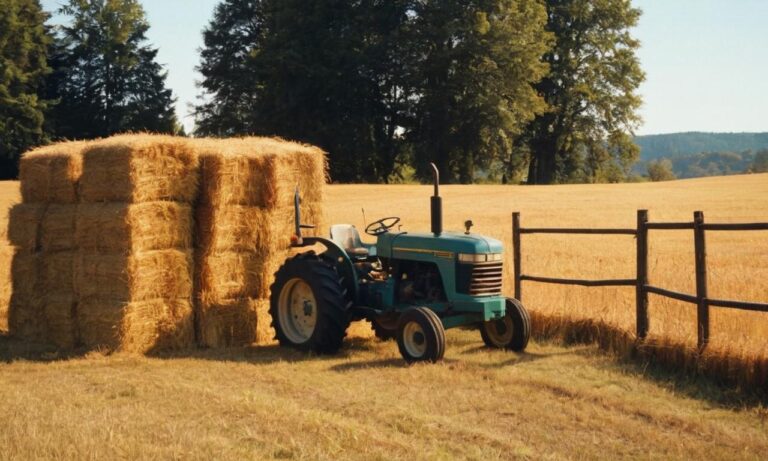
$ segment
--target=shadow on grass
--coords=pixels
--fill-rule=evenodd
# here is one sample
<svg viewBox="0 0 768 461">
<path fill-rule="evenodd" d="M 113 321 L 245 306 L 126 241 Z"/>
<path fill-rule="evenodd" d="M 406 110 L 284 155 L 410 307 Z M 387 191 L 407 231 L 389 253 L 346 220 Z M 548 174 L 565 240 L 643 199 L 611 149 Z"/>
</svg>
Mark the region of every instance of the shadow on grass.
<svg viewBox="0 0 768 461">
<path fill-rule="evenodd" d="M 331 354 L 319 354 L 280 346 L 276 343 L 264 345 L 257 345 L 227 348 L 206 348 L 202 347 L 175 351 L 150 351 L 147 356 L 163 360 L 190 359 L 237 362 L 264 365 L 282 362 L 291 363 L 309 361 L 336 361 L 347 358 L 352 358 L 361 352 L 376 351 L 376 342 L 368 338 L 353 337 L 346 339 L 343 346 L 338 352 Z"/>
<path fill-rule="evenodd" d="M 593 345 L 617 359 L 593 365 L 605 369 L 616 370 L 650 380 L 676 393 L 722 407 L 732 409 L 768 406 L 768 382 L 766 371 L 768 361 L 740 362 L 738 357 L 709 353 L 700 354 L 695 348 L 663 338 L 648 339 L 640 342 L 631 334 L 612 325 L 588 319 L 575 319 L 553 316 L 533 315 L 534 335 L 540 341 L 570 347 L 577 345 Z M 582 354 L 594 354 L 585 349 Z"/>
<path fill-rule="evenodd" d="M 66 351 L 66 352 L 58 350 L 56 348 L 46 344 L 23 341 L 13 338 L 5 334 L 0 333 L 0 362 L 10 363 L 16 361 L 26 361 L 49 362 L 64 360 L 83 357 L 89 351 L 80 350 Z"/>
<path fill-rule="evenodd" d="M 352 337 L 346 339 L 341 350 L 333 354 L 319 354 L 281 347 L 277 344 L 258 345 L 224 348 L 213 348 L 197 347 L 180 350 L 151 350 L 144 354 L 148 357 L 164 360 L 195 359 L 217 361 L 242 362 L 257 364 L 270 364 L 280 362 L 291 362 L 335 360 L 352 357 L 362 352 L 377 350 L 376 341 L 369 338 Z M 18 340 L 0 331 L 0 362 L 10 363 L 17 361 L 50 362 L 82 358 L 91 354 L 112 355 L 113 351 L 106 349 L 77 348 L 72 350 L 61 350 L 49 344 Z"/>
<path fill-rule="evenodd" d="M 338 372 L 343 372 L 359 370 L 384 369 L 385 368 L 404 368 L 410 366 L 401 358 L 390 358 L 388 359 L 379 359 L 367 361 L 350 362 L 338 364 L 331 366 L 330 370 Z"/>
</svg>

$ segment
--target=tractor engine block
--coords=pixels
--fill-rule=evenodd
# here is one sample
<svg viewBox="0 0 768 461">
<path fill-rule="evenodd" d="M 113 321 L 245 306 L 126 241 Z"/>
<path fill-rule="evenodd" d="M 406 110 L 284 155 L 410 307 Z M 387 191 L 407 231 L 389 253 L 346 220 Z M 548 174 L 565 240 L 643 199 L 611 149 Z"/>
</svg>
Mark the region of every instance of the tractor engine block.
<svg viewBox="0 0 768 461">
<path fill-rule="evenodd" d="M 441 277 L 438 268 L 434 263 L 430 263 L 413 261 L 403 261 L 399 263 L 398 274 L 397 294 L 399 302 L 408 303 L 418 303 L 422 302 L 429 303 L 445 301 L 446 299 Z"/>
</svg>

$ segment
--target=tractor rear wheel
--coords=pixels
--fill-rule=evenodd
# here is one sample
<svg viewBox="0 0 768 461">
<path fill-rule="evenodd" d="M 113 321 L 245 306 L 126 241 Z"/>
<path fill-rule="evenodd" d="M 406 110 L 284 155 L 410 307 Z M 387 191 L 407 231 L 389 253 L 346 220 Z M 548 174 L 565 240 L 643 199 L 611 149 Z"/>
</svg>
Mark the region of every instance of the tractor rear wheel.
<svg viewBox="0 0 768 461">
<path fill-rule="evenodd" d="M 349 313 L 349 303 L 346 292 L 334 267 L 313 252 L 308 252 L 289 258 L 275 274 L 275 282 L 271 285 L 270 312 L 277 339 L 281 345 L 322 353 L 335 353 L 341 346 L 350 322 Z"/>
<path fill-rule="evenodd" d="M 425 307 L 416 307 L 408 310 L 402 314 L 399 321 L 397 339 L 399 350 L 404 359 L 410 363 L 421 361 L 434 362 L 442 360 L 445 350 L 445 332 L 441 321 L 433 311 Z"/>
<path fill-rule="evenodd" d="M 506 313 L 503 318 L 489 321 L 483 323 L 480 329 L 482 339 L 486 346 L 494 348 L 498 348 L 509 349 L 515 351 L 523 351 L 527 346 L 530 335 L 530 317 L 527 311 L 521 303 L 517 299 L 508 298 L 506 302 Z"/>
<path fill-rule="evenodd" d="M 371 328 L 377 338 L 383 341 L 389 341 L 397 338 L 398 325 L 400 316 L 397 314 L 391 313 L 393 314 L 385 314 L 371 320 Z"/>
</svg>

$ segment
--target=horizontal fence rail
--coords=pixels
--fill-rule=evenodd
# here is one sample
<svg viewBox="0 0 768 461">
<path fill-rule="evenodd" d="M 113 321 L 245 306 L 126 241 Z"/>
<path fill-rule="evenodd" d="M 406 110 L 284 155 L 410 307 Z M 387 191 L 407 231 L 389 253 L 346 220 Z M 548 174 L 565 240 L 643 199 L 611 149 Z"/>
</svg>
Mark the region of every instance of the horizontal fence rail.
<svg viewBox="0 0 768 461">
<path fill-rule="evenodd" d="M 712 299 L 708 298 L 706 251 L 706 231 L 768 231 L 768 223 L 729 223 L 705 224 L 703 212 L 695 211 L 693 222 L 648 222 L 648 210 L 637 210 L 637 229 L 603 228 L 522 228 L 520 212 L 513 213 L 513 242 L 514 292 L 517 299 L 522 301 L 522 281 L 591 287 L 620 286 L 633 286 L 636 291 L 636 334 L 640 341 L 647 337 L 649 327 L 648 306 L 648 295 L 653 294 L 697 305 L 697 333 L 699 350 L 703 350 L 709 341 L 710 335 L 709 307 L 735 309 L 759 312 L 768 312 L 768 303 L 749 302 L 732 300 Z M 632 279 L 616 279 L 594 280 L 559 278 L 529 275 L 522 272 L 522 261 L 521 236 L 524 234 L 632 235 L 636 237 L 636 260 L 637 264 L 636 277 Z M 695 254 L 694 262 L 696 279 L 696 294 L 688 294 L 650 285 L 648 279 L 648 230 L 693 230 Z"/>
<path fill-rule="evenodd" d="M 647 292 L 650 293 L 670 298 L 685 302 L 696 304 L 698 303 L 698 299 L 696 296 L 675 291 L 670 290 L 648 285 L 644 285 L 643 289 Z"/>
<path fill-rule="evenodd" d="M 531 281 L 554 284 L 577 285 L 590 287 L 609 286 L 636 286 L 636 279 L 620 279 L 598 280 L 592 280 L 570 279 L 558 278 L 542 277 L 527 275 L 521 275 L 521 280 L 526 281 Z"/>
<path fill-rule="evenodd" d="M 634 229 L 604 229 L 566 228 L 526 228 L 524 229 L 520 229 L 521 234 L 586 234 L 613 235 L 617 234 L 636 235 L 637 231 Z"/>
<path fill-rule="evenodd" d="M 768 230 L 768 223 L 744 223 L 740 224 L 703 224 L 702 226 L 704 230 L 717 231 L 753 231 Z"/>
<path fill-rule="evenodd" d="M 661 230 L 688 230 L 694 228 L 694 222 L 669 222 L 667 223 L 646 223 L 645 226 L 646 229 Z"/>
</svg>

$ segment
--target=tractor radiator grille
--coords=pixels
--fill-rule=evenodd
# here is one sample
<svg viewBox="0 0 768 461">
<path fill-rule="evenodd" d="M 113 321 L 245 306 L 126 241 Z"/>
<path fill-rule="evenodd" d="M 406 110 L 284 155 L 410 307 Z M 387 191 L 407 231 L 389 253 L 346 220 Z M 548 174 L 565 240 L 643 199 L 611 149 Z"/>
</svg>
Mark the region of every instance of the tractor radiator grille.
<svg viewBox="0 0 768 461">
<path fill-rule="evenodd" d="M 475 296 L 491 296 L 501 294 L 502 289 L 503 271 L 503 262 L 487 262 L 485 263 L 476 263 L 472 265 L 472 275 L 469 290 L 469 294 Z"/>
</svg>

